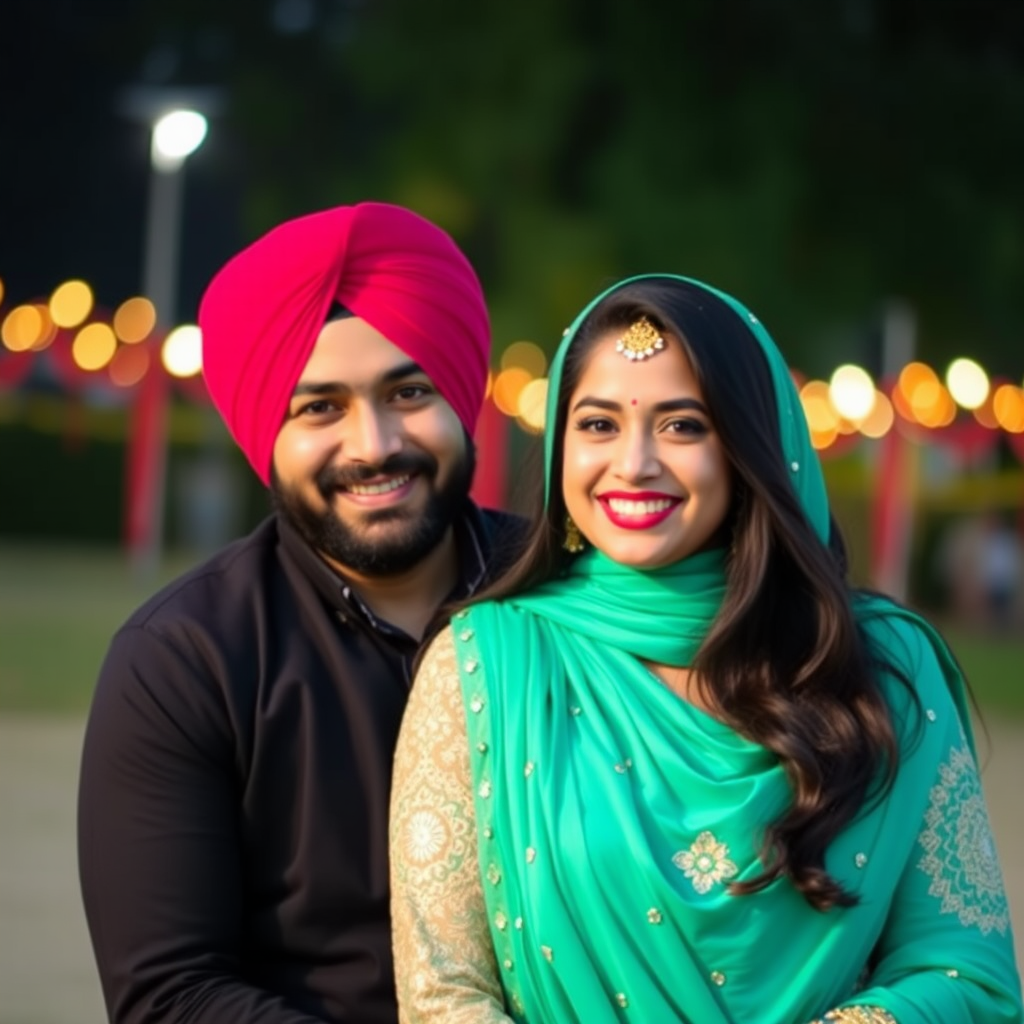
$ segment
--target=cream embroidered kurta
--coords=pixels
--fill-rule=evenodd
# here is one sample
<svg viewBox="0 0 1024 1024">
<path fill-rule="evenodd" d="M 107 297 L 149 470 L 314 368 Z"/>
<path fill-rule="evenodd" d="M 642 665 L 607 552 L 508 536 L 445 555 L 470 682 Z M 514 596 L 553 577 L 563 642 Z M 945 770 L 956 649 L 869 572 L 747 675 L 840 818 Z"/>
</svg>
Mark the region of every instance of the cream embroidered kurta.
<svg viewBox="0 0 1024 1024">
<path fill-rule="evenodd" d="M 466 726 L 451 634 L 447 631 L 433 645 L 418 674 L 407 711 L 407 738 L 396 755 L 393 795 L 391 835 L 393 942 L 401 967 L 396 973 L 399 990 L 400 1022 L 427 1021 L 450 1024 L 494 1024 L 511 1021 L 504 1011 L 504 998 L 491 943 L 480 874 Z"/>
<path fill-rule="evenodd" d="M 411 696 L 396 756 L 391 825 L 394 947 L 402 1024 L 490 1024 L 517 1021 L 533 1024 L 570 1024 L 534 1016 L 518 1001 L 516 966 L 508 956 L 506 937 L 523 928 L 523 919 L 514 909 L 489 911 L 483 887 L 496 884 L 511 865 L 480 862 L 479 842 L 490 842 L 488 830 L 478 822 L 476 808 L 492 782 L 472 770 L 473 761 L 487 758 L 486 739 L 469 738 L 466 719 L 481 710 L 463 691 L 458 670 L 456 637 L 446 629 L 425 656 Z M 869 992 L 896 983 L 920 1009 L 899 1018 L 871 1009 L 842 1011 L 835 1020 L 878 1024 L 896 1019 L 901 1024 L 955 1024 L 933 1014 L 946 1005 L 971 1015 L 954 1023 L 1020 1022 L 1020 987 L 1012 966 L 1008 912 L 977 771 L 951 702 L 940 693 L 924 695 L 924 729 L 942 729 L 945 755 L 937 765 L 913 850 L 904 863 L 870 865 L 891 877 L 888 911 L 875 908 L 882 929 L 874 941 L 877 976 L 864 979 Z M 737 870 L 728 847 L 710 831 L 700 831 L 670 858 L 695 893 L 719 895 Z M 757 960 L 778 963 L 787 946 L 786 936 L 768 927 Z M 979 973 L 977 939 L 990 939 L 1000 983 L 992 985 Z M 844 849 L 850 877 L 867 871 L 873 849 Z M 727 994 L 735 974 L 712 971 L 711 981 Z M 609 996 L 629 1020 L 629 994 L 617 991 Z M 663 924 L 658 908 L 646 908 L 646 925 L 655 930 Z M 757 896 L 735 898 L 736 906 L 757 913 Z M 977 986 L 963 1002 L 945 985 Z M 560 951 L 542 945 L 540 956 L 553 964 Z M 960 960 L 959 937 L 974 942 Z M 633 776 L 634 764 L 609 766 Z M 750 1016 L 727 1016 L 723 1019 L 749 1024 Z M 534 765 L 527 760 L 521 774 L 529 778 Z M 624 856 L 622 872 L 637 870 Z M 806 1024 L 808 1015 L 783 1024 Z M 826 960 L 817 969 L 830 970 Z"/>
</svg>

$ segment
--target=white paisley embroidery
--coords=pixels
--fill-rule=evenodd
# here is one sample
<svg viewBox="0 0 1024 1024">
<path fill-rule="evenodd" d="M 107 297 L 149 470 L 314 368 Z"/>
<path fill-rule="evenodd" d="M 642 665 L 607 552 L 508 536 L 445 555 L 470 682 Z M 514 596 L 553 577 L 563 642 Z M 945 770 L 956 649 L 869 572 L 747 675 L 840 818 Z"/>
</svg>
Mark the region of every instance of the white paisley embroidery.
<svg viewBox="0 0 1024 1024">
<path fill-rule="evenodd" d="M 993 930 L 1005 935 L 1009 924 L 1009 911 L 983 792 L 973 758 L 966 745 L 951 749 L 947 760 L 939 766 L 939 781 L 931 790 L 924 827 L 917 839 L 925 852 L 917 866 L 931 878 L 929 894 L 941 900 L 941 913 L 957 913 L 962 926 L 976 926 L 983 935 Z"/>
<path fill-rule="evenodd" d="M 710 831 L 702 831 L 689 849 L 677 852 L 672 859 L 674 864 L 692 881 L 694 888 L 698 893 L 705 894 L 717 883 L 736 875 L 738 870 L 736 866 L 729 858 L 729 851 L 727 845 L 719 842 Z"/>
</svg>

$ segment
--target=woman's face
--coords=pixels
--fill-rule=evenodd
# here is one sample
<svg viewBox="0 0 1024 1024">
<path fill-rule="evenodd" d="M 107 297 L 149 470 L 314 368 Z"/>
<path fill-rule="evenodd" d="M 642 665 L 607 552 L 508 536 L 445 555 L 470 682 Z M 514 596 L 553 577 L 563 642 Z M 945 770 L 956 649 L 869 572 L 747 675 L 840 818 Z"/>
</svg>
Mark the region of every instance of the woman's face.
<svg viewBox="0 0 1024 1024">
<path fill-rule="evenodd" d="M 591 349 L 579 381 L 569 401 L 563 455 L 563 493 L 568 512 L 588 542 L 619 563 L 649 569 L 669 565 L 707 547 L 727 516 L 732 493 L 731 472 L 720 438 L 714 429 L 689 359 L 677 339 L 664 335 L 664 347 L 645 359 L 630 361 L 615 346 L 625 332 L 623 328 L 601 336 Z"/>
</svg>

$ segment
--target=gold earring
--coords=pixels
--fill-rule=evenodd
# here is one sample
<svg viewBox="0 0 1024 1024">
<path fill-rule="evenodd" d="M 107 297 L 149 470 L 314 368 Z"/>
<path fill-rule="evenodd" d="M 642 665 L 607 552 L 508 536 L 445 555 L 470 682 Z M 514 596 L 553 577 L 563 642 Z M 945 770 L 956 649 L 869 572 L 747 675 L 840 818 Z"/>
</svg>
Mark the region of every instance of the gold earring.
<svg viewBox="0 0 1024 1024">
<path fill-rule="evenodd" d="M 563 548 L 567 551 L 573 554 L 577 554 L 585 548 L 585 543 L 579 528 L 568 513 L 565 519 L 565 537 L 563 543 Z"/>
</svg>

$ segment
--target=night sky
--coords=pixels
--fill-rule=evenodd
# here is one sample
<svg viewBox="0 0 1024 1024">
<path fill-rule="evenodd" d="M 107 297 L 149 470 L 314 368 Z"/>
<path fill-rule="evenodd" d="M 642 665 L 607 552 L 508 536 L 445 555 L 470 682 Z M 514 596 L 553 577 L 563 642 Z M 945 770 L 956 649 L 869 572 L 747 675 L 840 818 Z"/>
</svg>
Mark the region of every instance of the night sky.
<svg viewBox="0 0 1024 1024">
<path fill-rule="evenodd" d="M 3 308 L 46 297 L 63 280 L 81 277 L 94 287 L 98 304 L 111 309 L 140 290 L 149 161 L 149 128 L 122 113 L 126 90 L 139 83 L 153 54 L 131 51 L 123 30 L 129 12 L 139 6 L 123 0 L 5 0 L 0 17 L 0 276 L 4 289 Z M 214 121 L 205 144 L 188 161 L 185 181 L 178 321 L 193 321 L 201 290 L 220 264 L 243 242 L 237 218 L 239 188 L 226 169 L 230 162 Z"/>
<path fill-rule="evenodd" d="M 141 290 L 149 159 L 149 127 L 123 113 L 126 91 L 143 83 L 180 82 L 212 87 L 231 82 L 239 107 L 211 120 L 209 137 L 186 164 L 177 321 L 193 321 L 204 286 L 227 258 L 273 222 L 329 204 L 370 197 L 405 201 L 415 174 L 373 175 L 393 151 L 413 166 L 426 153 L 425 183 L 443 176 L 485 213 L 479 238 L 467 240 L 488 284 L 513 296 L 535 289 L 533 262 L 514 247 L 516 202 L 536 213 L 558 209 L 565 220 L 588 202 L 630 267 L 649 181 L 664 201 L 663 175 L 639 175 L 626 152 L 621 164 L 635 179 L 637 216 L 628 201 L 609 209 L 593 168 L 617 166 L 620 158 L 601 133 L 625 129 L 629 121 L 584 91 L 599 118 L 571 119 L 548 139 L 542 116 L 522 153 L 512 152 L 501 132 L 488 137 L 490 158 L 435 159 L 429 147 L 460 153 L 473 104 L 453 109 L 452 90 L 410 89 L 400 102 L 372 76 L 342 76 L 346 47 L 305 44 L 344 37 L 351 53 L 359 50 L 370 11 L 388 13 L 380 66 L 394 60 L 396 83 L 416 82 L 415 75 L 446 77 L 434 63 L 447 17 L 466 20 L 471 0 L 422 14 L 435 39 L 403 31 L 403 22 L 387 12 L 413 9 L 413 0 L 388 5 L 352 0 L 3 0 L 0 4 L 0 277 L 3 308 L 42 299 L 69 277 L 89 281 L 101 306 L 111 309 Z M 856 284 L 863 259 L 887 271 L 861 275 L 877 289 L 916 289 L 938 307 L 931 330 L 963 311 L 977 309 L 977 340 L 992 362 L 1004 356 L 1001 372 L 1019 373 L 1019 202 L 1015 182 L 1022 162 L 1019 70 L 1024 53 L 1021 0 L 989 3 L 835 0 L 819 9 L 845 12 L 856 43 L 858 10 L 877 27 L 878 41 L 822 58 L 812 19 L 779 18 L 775 30 L 804 71 L 843 102 L 807 117 L 814 143 L 801 149 L 794 186 L 812 191 L 801 216 L 814 237 L 801 272 L 813 298 L 820 250 L 822 279 L 854 280 L 849 292 L 836 286 L 837 316 L 874 317 Z M 803 330 L 804 297 L 772 270 L 780 261 L 755 265 L 776 222 L 768 210 L 767 231 L 746 237 L 748 276 L 780 318 Z M 579 40 L 564 26 L 561 35 L 527 54 L 480 29 L 511 82 L 536 70 L 545 54 L 557 63 Z M 531 127 L 535 111 L 494 87 L 494 122 Z M 901 246 L 877 239 L 890 223 L 858 214 L 888 209 L 907 237 L 925 244 Z M 954 69 L 939 103 L 926 103 L 928 62 Z M 717 144 L 727 166 L 736 148 L 703 125 L 704 163 L 713 167 Z M 970 321 L 941 339 L 943 356 L 975 333 Z M 369 138 L 363 178 L 346 163 L 349 149 Z M 663 7 L 682 23 L 689 7 L 717 13 L 724 8 L 709 1 Z M 711 173 L 691 178 L 712 205 L 722 198 Z M 580 39 L 602 12 L 576 0 Z M 806 243 L 799 216 L 781 242 L 798 253 Z M 576 139 L 599 124 L 588 140 L 599 159 L 576 160 Z M 513 330 L 532 332 L 548 311 L 536 301 L 537 316 L 515 318 Z M 725 61 L 705 85 L 729 85 L 739 66 Z M 590 170 L 589 192 L 563 184 L 582 166 Z M 985 102 L 1001 68 L 1007 102 Z M 698 243 L 716 268 L 720 248 L 714 238 Z M 750 4 L 752 10 L 797 10 L 791 2 Z M 721 178 L 744 183 L 745 158 Z M 659 260 L 661 238 L 638 236 Z M 697 204 L 692 212 L 699 227 L 708 220 Z M 531 7 L 518 19 L 532 32 Z M 495 173 L 473 176 L 493 158 Z M 922 216 L 921 194 L 935 199 Z"/>
</svg>

